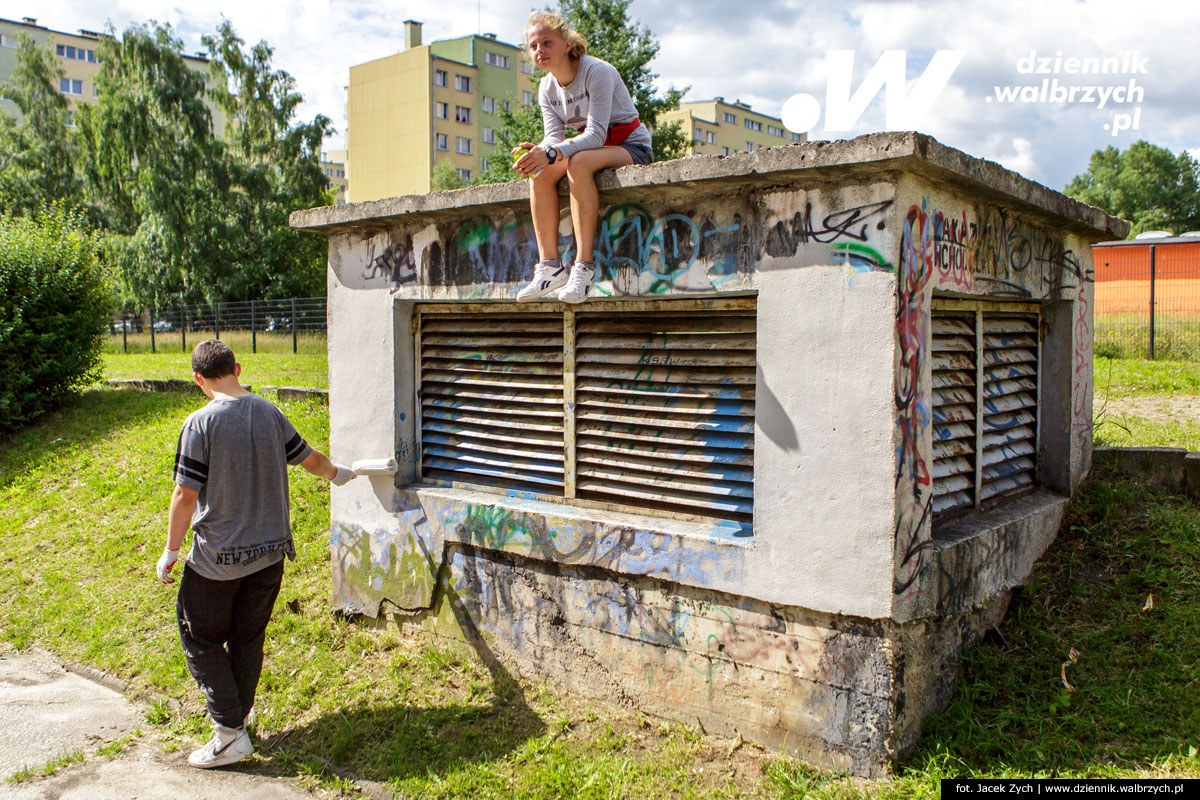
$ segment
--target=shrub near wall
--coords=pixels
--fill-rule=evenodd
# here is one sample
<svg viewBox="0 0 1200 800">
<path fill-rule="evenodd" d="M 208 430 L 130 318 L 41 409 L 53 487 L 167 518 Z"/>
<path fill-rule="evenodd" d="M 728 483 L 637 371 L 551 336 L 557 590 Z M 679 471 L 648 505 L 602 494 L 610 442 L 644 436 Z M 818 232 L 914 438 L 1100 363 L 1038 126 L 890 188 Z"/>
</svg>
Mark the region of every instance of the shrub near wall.
<svg viewBox="0 0 1200 800">
<path fill-rule="evenodd" d="M 97 242 L 76 215 L 53 209 L 36 218 L 0 217 L 0 437 L 20 427 L 100 378 L 100 353 L 111 305 L 97 260 Z"/>
</svg>

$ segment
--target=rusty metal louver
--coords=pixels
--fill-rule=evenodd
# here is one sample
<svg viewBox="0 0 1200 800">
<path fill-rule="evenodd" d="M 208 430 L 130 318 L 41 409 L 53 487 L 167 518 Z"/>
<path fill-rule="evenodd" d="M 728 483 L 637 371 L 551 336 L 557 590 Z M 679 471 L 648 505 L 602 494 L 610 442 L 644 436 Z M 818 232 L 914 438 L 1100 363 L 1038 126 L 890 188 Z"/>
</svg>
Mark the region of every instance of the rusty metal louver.
<svg viewBox="0 0 1200 800">
<path fill-rule="evenodd" d="M 748 523 L 752 520 L 755 365 L 755 310 L 725 310 L 576 313 L 576 452 L 578 497 Z"/>
<path fill-rule="evenodd" d="M 932 317 L 933 469 L 933 504 L 935 513 L 973 505 L 975 481 L 977 396 L 976 334 L 973 314 L 934 312 Z"/>
<path fill-rule="evenodd" d="M 422 478 L 436 482 L 564 497 L 585 505 L 646 510 L 679 518 L 729 521 L 744 531 L 752 526 L 756 308 L 753 298 L 628 303 L 589 303 L 585 308 L 547 311 L 496 304 L 433 305 L 418 307 L 418 360 Z"/>
<path fill-rule="evenodd" d="M 933 508 L 935 515 L 976 506 L 1007 494 L 1025 490 L 1035 485 L 1038 403 L 1039 314 L 1036 306 L 1024 304 L 1011 311 L 993 301 L 935 300 L 931 317 L 933 456 Z"/>
<path fill-rule="evenodd" d="M 980 499 L 984 500 L 1032 486 L 1035 478 L 1036 456 L 1038 377 L 1038 321 L 1036 315 L 1008 314 L 984 312 L 982 326 L 984 343 L 983 446 Z"/>
<path fill-rule="evenodd" d="M 559 495 L 564 491 L 563 327 L 561 313 L 471 314 L 427 314 L 422 318 L 420 345 L 421 470 L 427 478 Z"/>
</svg>

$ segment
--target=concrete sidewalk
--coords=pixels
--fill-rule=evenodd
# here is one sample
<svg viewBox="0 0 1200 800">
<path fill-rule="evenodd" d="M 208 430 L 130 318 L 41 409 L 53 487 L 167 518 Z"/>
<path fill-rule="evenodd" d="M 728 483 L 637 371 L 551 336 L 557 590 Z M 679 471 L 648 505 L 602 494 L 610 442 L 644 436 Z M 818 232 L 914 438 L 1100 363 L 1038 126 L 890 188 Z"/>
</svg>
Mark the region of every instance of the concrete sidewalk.
<svg viewBox="0 0 1200 800">
<path fill-rule="evenodd" d="M 150 726 L 145 723 L 141 711 L 118 692 L 73 673 L 48 656 L 0 651 L 0 781 L 27 767 L 36 771 L 56 757 L 81 752 L 84 760 L 61 767 L 50 777 L 32 777 L 18 783 L 0 783 L 0 799 L 54 798 L 64 800 L 142 800 L 190 798 L 265 800 L 307 800 L 324 795 L 310 793 L 284 779 L 252 774 L 239 767 L 204 771 L 187 766 L 188 747 L 171 753 L 163 753 Z M 143 733 L 119 754 L 111 759 L 97 754 L 96 749 L 139 730 Z"/>
</svg>

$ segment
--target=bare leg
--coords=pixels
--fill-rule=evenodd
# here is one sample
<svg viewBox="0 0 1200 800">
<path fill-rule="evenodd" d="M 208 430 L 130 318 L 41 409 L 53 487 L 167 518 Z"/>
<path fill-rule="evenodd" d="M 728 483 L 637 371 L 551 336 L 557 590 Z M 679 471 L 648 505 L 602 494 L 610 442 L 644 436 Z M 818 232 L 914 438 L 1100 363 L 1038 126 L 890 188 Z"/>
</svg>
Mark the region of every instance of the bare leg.
<svg viewBox="0 0 1200 800">
<path fill-rule="evenodd" d="M 561 160 L 544 168 L 536 178 L 529 178 L 531 213 L 539 254 L 539 260 L 549 260 L 558 258 L 558 234 L 559 214 L 558 181 L 566 174 L 568 165 L 566 160 Z"/>
<path fill-rule="evenodd" d="M 610 146 L 581 151 L 569 157 L 567 164 L 567 174 L 570 186 L 570 196 L 573 224 L 577 249 L 576 261 L 593 262 L 593 247 L 599 212 L 599 197 L 594 174 L 601 169 L 628 165 L 633 163 L 632 157 L 625 148 Z"/>
</svg>

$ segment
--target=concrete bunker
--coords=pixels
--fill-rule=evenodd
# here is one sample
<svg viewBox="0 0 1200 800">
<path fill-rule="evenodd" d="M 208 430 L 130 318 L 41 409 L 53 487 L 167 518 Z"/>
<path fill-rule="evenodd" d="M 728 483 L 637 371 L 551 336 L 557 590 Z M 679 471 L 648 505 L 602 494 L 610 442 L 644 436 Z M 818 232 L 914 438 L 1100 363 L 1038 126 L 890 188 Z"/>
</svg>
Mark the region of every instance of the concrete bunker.
<svg viewBox="0 0 1200 800">
<path fill-rule="evenodd" d="M 536 257 L 524 184 L 515 183 L 297 212 L 292 225 L 328 235 L 331 449 L 339 461 L 395 456 L 400 471 L 333 491 L 330 539 L 334 605 L 355 614 L 402 613 L 435 633 L 481 642 L 514 670 L 574 690 L 792 750 L 810 761 L 878 776 L 915 743 L 922 719 L 946 703 L 961 654 L 1005 612 L 1009 596 L 1053 539 L 1068 500 L 1091 462 L 1092 242 L 1126 234 L 1126 223 L 921 134 L 883 134 L 622 169 L 601 179 L 602 218 L 596 244 L 601 298 L 578 307 L 511 302 Z M 570 254 L 569 220 L 564 211 L 561 242 Z"/>
</svg>

